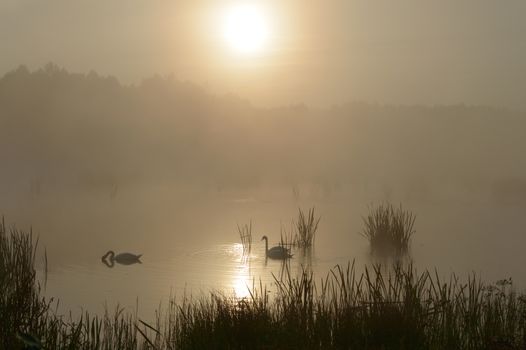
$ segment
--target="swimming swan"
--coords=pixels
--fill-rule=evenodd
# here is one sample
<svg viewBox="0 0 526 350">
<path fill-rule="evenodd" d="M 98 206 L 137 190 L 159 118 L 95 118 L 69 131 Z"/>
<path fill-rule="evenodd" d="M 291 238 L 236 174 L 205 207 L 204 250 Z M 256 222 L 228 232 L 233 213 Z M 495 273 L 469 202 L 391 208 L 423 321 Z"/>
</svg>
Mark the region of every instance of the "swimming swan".
<svg viewBox="0 0 526 350">
<path fill-rule="evenodd" d="M 137 255 L 130 253 L 122 253 L 115 255 L 115 253 L 111 250 L 109 250 L 102 258 L 102 262 L 106 262 L 106 259 L 109 255 L 109 260 L 113 266 L 114 261 L 115 262 L 125 265 L 129 265 L 137 263 L 141 263 L 140 258 L 142 254 Z"/>
<path fill-rule="evenodd" d="M 268 249 L 268 240 L 267 236 L 263 236 L 261 240 L 265 240 L 265 247 L 266 257 L 273 259 L 280 259 L 284 260 L 292 257 L 292 256 L 287 248 L 281 246 L 277 246 L 273 247 L 270 249 Z"/>
</svg>

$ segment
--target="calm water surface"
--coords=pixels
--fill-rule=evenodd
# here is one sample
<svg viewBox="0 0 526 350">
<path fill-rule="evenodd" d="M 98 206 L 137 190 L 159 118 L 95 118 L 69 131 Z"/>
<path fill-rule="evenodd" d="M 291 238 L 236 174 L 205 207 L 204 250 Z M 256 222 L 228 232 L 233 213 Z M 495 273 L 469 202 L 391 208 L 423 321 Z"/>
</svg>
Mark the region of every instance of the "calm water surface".
<svg viewBox="0 0 526 350">
<path fill-rule="evenodd" d="M 354 260 L 359 269 L 374 262 L 368 253 L 368 244 L 359 234 L 369 203 L 381 201 L 382 197 L 343 191 L 323 195 L 312 191 L 297 199 L 286 189 L 247 191 L 202 191 L 159 186 L 132 190 L 120 189 L 117 194 L 98 191 L 65 194 L 51 189 L 37 195 L 17 196 L 16 205 L 3 209 L 7 222 L 16 222 L 19 229 L 31 226 L 40 239 L 40 251 L 46 250 L 48 257 L 48 275 L 44 293 L 60 300 L 59 312 L 78 314 L 83 310 L 100 312 L 107 308 L 112 309 L 119 305 L 133 311 L 138 307 L 138 313 L 145 318 L 153 317 L 155 309 L 167 303 L 170 296 L 200 295 L 216 291 L 241 297 L 249 295 L 247 288 L 260 281 L 272 291 L 275 276 L 279 278 L 284 266 L 278 261 L 266 260 L 261 235 L 268 235 L 271 245 L 279 242 L 281 226 L 289 230 L 300 206 L 304 209 L 314 206 L 321 219 L 314 249 L 309 257 L 296 251 L 288 269 L 295 274 L 308 265 L 320 280 L 333 266 Z M 416 227 L 411 256 L 418 270 L 437 268 L 442 275 L 455 273 L 462 277 L 474 272 L 489 282 L 512 276 L 517 289 L 526 288 L 526 277 L 524 273 L 526 233 L 523 228 L 524 207 L 517 205 L 498 205 L 482 196 L 476 200 L 437 198 L 431 200 L 391 199 L 393 203 L 403 202 L 405 207 L 417 214 Z M 106 266 L 99 258 L 110 249 L 119 252 L 143 253 L 142 264 Z M 237 227 L 252 220 L 254 245 L 248 259 L 243 258 Z"/>
</svg>

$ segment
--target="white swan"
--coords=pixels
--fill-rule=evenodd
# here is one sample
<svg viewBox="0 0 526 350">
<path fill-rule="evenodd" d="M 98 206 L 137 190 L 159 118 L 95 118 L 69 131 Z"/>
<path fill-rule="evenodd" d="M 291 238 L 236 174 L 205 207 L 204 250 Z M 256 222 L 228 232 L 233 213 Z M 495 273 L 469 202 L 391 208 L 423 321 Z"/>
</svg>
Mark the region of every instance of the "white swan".
<svg viewBox="0 0 526 350">
<path fill-rule="evenodd" d="M 270 249 L 268 249 L 268 240 L 267 236 L 263 236 L 261 240 L 265 240 L 265 247 L 266 257 L 273 259 L 280 259 L 284 260 L 292 257 L 289 250 L 286 248 L 282 246 L 277 246 L 273 247 Z"/>
<path fill-rule="evenodd" d="M 115 262 L 125 265 L 129 265 L 137 263 L 141 263 L 140 258 L 143 254 L 138 254 L 138 255 L 130 253 L 122 253 L 115 255 L 115 253 L 111 250 L 110 250 L 102 257 L 102 261 L 105 262 L 107 257 L 109 256 L 109 260 L 112 264 Z"/>
</svg>

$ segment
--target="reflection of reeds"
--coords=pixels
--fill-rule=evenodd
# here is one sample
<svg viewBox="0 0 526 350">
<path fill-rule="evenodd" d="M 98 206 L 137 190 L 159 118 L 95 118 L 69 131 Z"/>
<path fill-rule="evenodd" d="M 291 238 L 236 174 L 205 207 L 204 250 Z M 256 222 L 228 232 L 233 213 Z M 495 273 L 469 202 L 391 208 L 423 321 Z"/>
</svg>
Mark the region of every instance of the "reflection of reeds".
<svg viewBox="0 0 526 350">
<path fill-rule="evenodd" d="M 75 320 L 67 320 L 48 309 L 50 304 L 40 296 L 34 269 L 35 249 L 30 235 L 15 231 L 8 235 L 2 223 L 0 230 L 0 349 L 21 349 L 23 345 L 16 335 L 31 334 L 40 341 L 45 349 L 253 349 L 506 349 L 526 349 L 526 296 L 513 292 L 509 278 L 487 286 L 474 276 L 469 277 L 466 284 L 454 276 L 444 281 L 437 273 L 417 273 L 413 266 L 397 264 L 387 269 L 376 265 L 358 274 L 353 263 L 343 267 L 337 266 L 316 284 L 313 271 L 305 270 L 294 276 L 287 268 L 284 276 L 275 279 L 276 291 L 270 300 L 265 286 L 260 282 L 259 287 L 254 283 L 247 299 L 215 293 L 199 298 L 185 297 L 181 303 L 171 299 L 166 310 L 158 310 L 156 319 L 150 324 L 118 308 L 101 316 L 91 316 L 87 312 Z"/>
<path fill-rule="evenodd" d="M 294 254 L 291 253 L 294 246 L 294 241 L 293 230 L 287 231 L 282 224 L 280 231 L 280 240 L 279 245 L 287 249 L 288 249 L 289 253 Z M 288 271 L 290 267 L 290 259 L 281 259 L 280 261 L 281 263 L 279 275 L 281 279 Z"/>
<path fill-rule="evenodd" d="M 371 206 L 368 216 L 363 218 L 365 227 L 361 234 L 369 240 L 372 251 L 383 255 L 388 254 L 394 254 L 399 255 L 407 253 L 409 248 L 410 240 L 415 231 L 414 226 L 416 217 L 412 212 L 404 210 L 401 205 L 395 209 L 391 204 L 387 203 L 375 207 Z"/>
<path fill-rule="evenodd" d="M 315 208 L 310 208 L 307 215 L 299 208 L 298 222 L 295 222 L 296 230 L 295 245 L 301 248 L 306 248 L 311 247 L 314 243 L 315 236 L 318 226 L 321 217 L 315 218 Z"/>
<path fill-rule="evenodd" d="M 247 224 L 241 226 L 237 225 L 238 232 L 241 240 L 243 252 L 243 257 L 247 257 L 250 255 L 252 243 L 252 223 L 250 220 L 250 222 L 247 226 Z"/>
</svg>

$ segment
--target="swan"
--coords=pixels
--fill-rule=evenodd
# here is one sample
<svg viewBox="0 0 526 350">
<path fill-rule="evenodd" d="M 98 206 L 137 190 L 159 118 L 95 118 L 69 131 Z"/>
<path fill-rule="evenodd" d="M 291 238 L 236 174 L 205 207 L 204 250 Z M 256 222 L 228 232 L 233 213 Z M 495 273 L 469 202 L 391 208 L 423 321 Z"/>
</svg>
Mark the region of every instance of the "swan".
<svg viewBox="0 0 526 350">
<path fill-rule="evenodd" d="M 265 247 L 266 257 L 273 259 L 280 259 L 284 260 L 292 257 L 289 250 L 286 248 L 282 246 L 277 246 L 273 247 L 270 249 L 268 249 L 268 240 L 267 236 L 263 236 L 261 240 L 265 240 Z"/>
<path fill-rule="evenodd" d="M 109 260 L 112 264 L 115 262 L 125 265 L 129 265 L 137 263 L 141 263 L 140 258 L 143 254 L 138 254 L 138 255 L 126 252 L 115 255 L 115 253 L 111 250 L 110 250 L 102 257 L 102 261 L 105 262 L 107 257 L 109 256 Z"/>
</svg>

